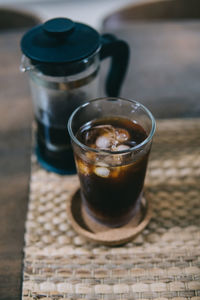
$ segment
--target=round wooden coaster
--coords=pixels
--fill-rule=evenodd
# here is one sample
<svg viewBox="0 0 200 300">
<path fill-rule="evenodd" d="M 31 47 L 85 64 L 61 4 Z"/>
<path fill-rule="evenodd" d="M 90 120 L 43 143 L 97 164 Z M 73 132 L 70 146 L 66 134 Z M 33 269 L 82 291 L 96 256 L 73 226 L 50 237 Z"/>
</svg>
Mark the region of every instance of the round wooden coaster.
<svg viewBox="0 0 200 300">
<path fill-rule="evenodd" d="M 131 240 L 135 237 L 146 227 L 149 222 L 151 218 L 151 209 L 150 205 L 144 197 L 142 199 L 142 204 L 140 209 L 131 221 L 123 226 L 116 228 L 111 228 L 103 225 L 97 222 L 89 216 L 86 211 L 82 207 L 82 203 L 79 189 L 70 199 L 67 204 L 67 214 L 72 226 L 76 232 L 88 239 L 95 242 L 106 245 L 120 245 L 125 243 Z"/>
</svg>

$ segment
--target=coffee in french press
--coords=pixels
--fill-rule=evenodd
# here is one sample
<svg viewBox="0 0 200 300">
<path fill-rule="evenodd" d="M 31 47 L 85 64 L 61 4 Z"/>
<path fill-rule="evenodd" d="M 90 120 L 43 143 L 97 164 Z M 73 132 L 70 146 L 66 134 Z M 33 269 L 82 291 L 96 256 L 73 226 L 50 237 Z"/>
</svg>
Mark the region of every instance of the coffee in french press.
<svg viewBox="0 0 200 300">
<path fill-rule="evenodd" d="M 46 169 L 61 174 L 68 174 L 75 173 L 75 167 L 69 135 L 67 129 L 67 123 L 70 116 L 74 109 L 89 100 L 98 97 L 100 63 L 104 58 L 111 57 L 111 63 L 106 82 L 106 92 L 108 96 L 117 96 L 118 94 L 126 72 L 129 54 L 129 48 L 126 42 L 119 40 L 112 35 L 108 34 L 101 35 L 94 29 L 87 25 L 64 18 L 56 18 L 37 26 L 26 32 L 21 41 L 21 49 L 23 53 L 21 71 L 28 71 L 36 125 L 36 153 L 39 163 Z"/>
</svg>

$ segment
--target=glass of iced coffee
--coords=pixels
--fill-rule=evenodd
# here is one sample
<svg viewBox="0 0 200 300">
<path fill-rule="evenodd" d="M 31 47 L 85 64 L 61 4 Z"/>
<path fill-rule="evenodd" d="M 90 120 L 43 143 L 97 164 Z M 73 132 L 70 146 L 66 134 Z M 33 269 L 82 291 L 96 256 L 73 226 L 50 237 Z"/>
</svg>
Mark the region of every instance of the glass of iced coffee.
<svg viewBox="0 0 200 300">
<path fill-rule="evenodd" d="M 140 208 L 147 165 L 153 137 L 155 130 L 155 121 L 150 111 L 140 103 L 135 101 L 119 98 L 99 98 L 84 104 L 76 109 L 72 114 L 68 123 L 68 128 L 71 138 L 77 170 L 80 182 L 82 204 L 88 215 L 96 221 L 110 227 L 119 227 L 129 222 L 137 213 Z"/>
</svg>

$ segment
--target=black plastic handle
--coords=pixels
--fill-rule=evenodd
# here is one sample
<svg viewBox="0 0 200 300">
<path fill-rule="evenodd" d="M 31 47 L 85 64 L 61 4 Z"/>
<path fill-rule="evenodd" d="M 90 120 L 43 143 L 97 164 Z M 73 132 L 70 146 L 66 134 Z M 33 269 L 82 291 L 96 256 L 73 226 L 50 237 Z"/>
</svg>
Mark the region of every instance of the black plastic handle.
<svg viewBox="0 0 200 300">
<path fill-rule="evenodd" d="M 119 40 L 113 35 L 109 34 L 105 34 L 101 36 L 101 42 L 102 46 L 100 52 L 100 58 L 101 60 L 105 58 L 110 57 L 112 58 L 110 69 L 107 77 L 106 84 L 106 91 L 107 95 L 112 97 L 116 97 L 119 95 L 120 89 L 124 79 L 127 70 L 129 58 L 129 47 L 127 43 L 125 41 Z"/>
</svg>

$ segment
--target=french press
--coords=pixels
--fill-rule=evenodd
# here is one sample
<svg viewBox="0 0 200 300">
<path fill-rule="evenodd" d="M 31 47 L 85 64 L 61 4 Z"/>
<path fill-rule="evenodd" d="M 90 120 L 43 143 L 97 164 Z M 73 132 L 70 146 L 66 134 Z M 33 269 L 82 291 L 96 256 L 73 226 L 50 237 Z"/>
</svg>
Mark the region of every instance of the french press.
<svg viewBox="0 0 200 300">
<path fill-rule="evenodd" d="M 127 68 L 129 53 L 129 48 L 126 42 L 116 39 L 113 35 L 107 34 L 101 35 L 94 29 L 84 24 L 75 22 L 66 18 L 55 18 L 37 26 L 26 32 L 21 41 L 21 49 L 24 55 L 22 56 L 21 71 L 28 72 L 35 118 L 37 127 L 36 134 L 36 152 L 39 163 L 48 170 L 61 174 L 69 174 L 75 172 L 75 166 L 69 136 L 67 130 L 67 122 L 69 117 L 74 109 L 85 102 L 98 96 L 100 62 L 105 58 L 111 57 L 111 63 L 106 82 L 106 92 L 108 96 L 118 96 Z"/>
</svg>

